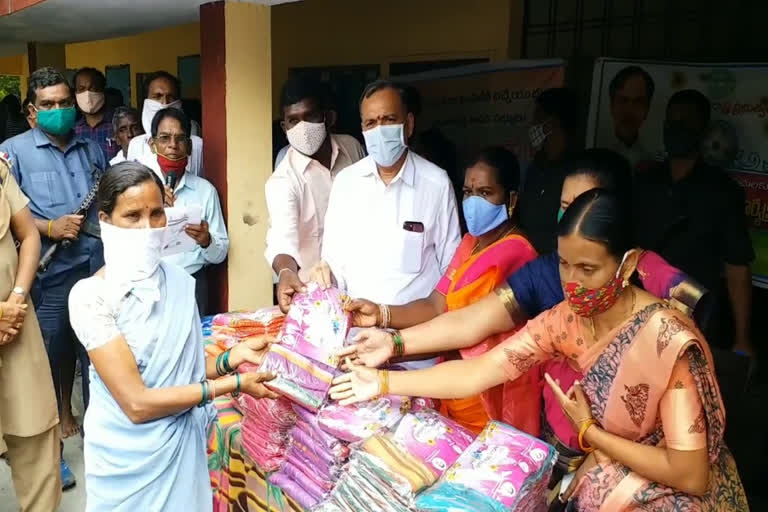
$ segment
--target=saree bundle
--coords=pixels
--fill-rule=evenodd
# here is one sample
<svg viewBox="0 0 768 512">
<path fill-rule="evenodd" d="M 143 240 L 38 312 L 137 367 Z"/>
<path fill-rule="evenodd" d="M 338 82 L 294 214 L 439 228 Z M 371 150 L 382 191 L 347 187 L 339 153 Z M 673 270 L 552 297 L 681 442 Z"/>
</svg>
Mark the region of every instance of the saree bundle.
<svg viewBox="0 0 768 512">
<path fill-rule="evenodd" d="M 295 352 L 316 361 L 335 368 L 339 362 L 336 354 L 344 345 L 351 324 L 349 315 L 345 310 L 345 305 L 349 299 L 336 288 L 321 289 L 317 283 L 308 283 L 306 292 L 295 294 L 279 337 L 281 343 Z"/>
<path fill-rule="evenodd" d="M 350 451 L 346 444 L 321 430 L 318 425 L 316 415 L 310 411 L 294 405 L 297 421 L 290 433 L 291 439 L 285 460 L 279 471 L 270 477 L 270 482 L 281 487 L 286 494 L 307 509 L 312 508 L 328 497 L 336 482 L 349 455 Z"/>
<path fill-rule="evenodd" d="M 250 456 L 264 471 L 276 471 L 285 458 L 285 454 L 290 438 L 290 431 L 296 421 L 296 415 L 290 402 L 286 398 L 273 399 L 257 399 L 243 393 L 236 399 L 243 413 L 242 428 L 242 443 Z"/>
<path fill-rule="evenodd" d="M 452 420 L 447 418 L 432 410 L 427 410 L 409 413 L 405 415 L 395 430 L 386 435 L 401 451 L 411 455 L 429 469 L 436 479 L 441 477 L 448 468 L 454 464 L 459 457 L 472 443 L 475 437 L 471 432 Z"/>
<path fill-rule="evenodd" d="M 451 420 L 443 417 L 435 411 L 421 411 L 406 414 L 394 431 L 371 437 L 360 446 L 360 450 L 378 458 L 393 472 L 399 475 L 408 482 L 414 495 L 424 489 L 433 485 L 449 466 L 453 464 L 474 439 L 471 433 Z"/>
<path fill-rule="evenodd" d="M 542 441 L 502 423 L 493 421 L 489 425 L 446 472 L 438 484 L 416 498 L 416 506 L 421 510 L 443 512 L 458 510 L 505 511 L 534 511 L 544 509 L 548 484 L 556 457 L 554 448 Z"/>
<path fill-rule="evenodd" d="M 371 401 L 342 406 L 335 402 L 325 405 L 318 413 L 317 421 L 322 430 L 341 440 L 352 443 L 367 439 L 373 435 L 393 428 L 412 407 L 412 400 L 407 397 L 389 395 Z"/>
<path fill-rule="evenodd" d="M 218 314 L 211 318 L 211 328 L 214 333 L 240 338 L 265 335 L 277 336 L 283 325 L 284 317 L 277 306 L 273 306 L 252 311 L 238 311 Z"/>
<path fill-rule="evenodd" d="M 355 452 L 351 457 L 348 465 L 327 500 L 312 510 L 320 512 L 408 512 L 414 510 L 412 503 L 413 499 L 413 492 L 411 484 L 404 478 L 390 469 L 384 461 L 364 451 L 360 450 Z"/>
<path fill-rule="evenodd" d="M 312 411 L 317 411 L 323 404 L 330 388 L 335 372 L 332 368 L 303 356 L 280 344 L 271 345 L 269 352 L 265 356 L 259 368 L 259 372 L 272 372 L 276 377 L 272 380 L 264 383 L 267 387 L 284 396 L 296 404 Z"/>
</svg>

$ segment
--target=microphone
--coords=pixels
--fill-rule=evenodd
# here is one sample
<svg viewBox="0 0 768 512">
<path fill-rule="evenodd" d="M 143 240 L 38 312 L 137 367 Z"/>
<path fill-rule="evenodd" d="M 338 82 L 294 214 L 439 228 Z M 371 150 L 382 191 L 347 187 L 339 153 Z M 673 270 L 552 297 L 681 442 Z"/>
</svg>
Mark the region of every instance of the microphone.
<svg viewBox="0 0 768 512">
<path fill-rule="evenodd" d="M 172 190 L 174 190 L 177 182 L 177 173 L 175 172 L 170 172 L 166 174 L 165 184 Z"/>
</svg>

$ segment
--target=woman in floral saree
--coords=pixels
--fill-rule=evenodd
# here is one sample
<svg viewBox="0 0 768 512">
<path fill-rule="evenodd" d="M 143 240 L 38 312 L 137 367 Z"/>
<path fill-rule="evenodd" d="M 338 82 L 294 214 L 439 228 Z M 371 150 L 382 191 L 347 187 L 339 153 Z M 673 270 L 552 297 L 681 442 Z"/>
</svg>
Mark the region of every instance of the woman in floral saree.
<svg viewBox="0 0 768 512">
<path fill-rule="evenodd" d="M 627 282 L 637 267 L 638 251 L 631 246 L 629 217 L 615 197 L 599 189 L 580 195 L 566 211 L 559 225 L 558 252 L 566 301 L 528 322 L 526 327 L 483 356 L 469 361 L 453 361 L 422 371 L 382 373 L 350 363 L 354 372 L 336 378 L 331 397 L 349 403 L 367 399 L 383 391 L 404 395 L 450 398 L 473 394 L 524 374 L 535 365 L 561 355 L 574 363 L 585 377 L 565 391 L 547 374 L 547 382 L 579 436 L 583 450 L 590 452 L 564 496 L 579 511 L 687 510 L 704 511 L 742 511 L 748 508 L 735 463 L 724 443 L 725 414 L 708 345 L 687 317 Z"/>
<path fill-rule="evenodd" d="M 515 210 L 519 181 L 519 165 L 513 153 L 501 147 L 492 147 L 483 151 L 472 160 L 464 174 L 463 209 L 469 233 L 464 236 L 445 274 L 429 297 L 401 306 L 378 305 L 363 299 L 353 300 L 348 308 L 357 327 L 405 328 L 430 320 L 443 312 L 460 309 L 483 298 L 505 281 L 506 277 L 537 256 L 533 247 L 517 228 Z M 490 417 L 496 419 L 502 416 L 504 390 L 499 386 L 478 396 L 442 401 L 442 412 L 477 434 L 484 428 Z M 526 391 L 531 387 L 523 388 L 523 382 L 513 383 L 506 383 L 507 396 L 514 396 L 516 419 L 512 424 L 523 430 L 530 431 L 529 423 L 538 424 L 537 415 L 531 407 L 525 407 L 526 403 L 538 407 L 522 393 L 514 394 L 514 388 Z M 485 352 L 513 333 L 515 330 L 492 336 L 470 348 L 462 349 L 459 354 L 464 358 L 476 357 Z"/>
</svg>

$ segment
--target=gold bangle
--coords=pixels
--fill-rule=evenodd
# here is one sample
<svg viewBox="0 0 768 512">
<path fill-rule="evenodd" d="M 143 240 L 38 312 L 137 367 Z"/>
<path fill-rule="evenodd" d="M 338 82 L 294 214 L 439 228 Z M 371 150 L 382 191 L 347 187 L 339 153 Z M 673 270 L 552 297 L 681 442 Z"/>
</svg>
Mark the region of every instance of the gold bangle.
<svg viewBox="0 0 768 512">
<path fill-rule="evenodd" d="M 3 310 L 1 305 L 0 307 L 0 319 L 4 318 L 3 317 Z"/>
<path fill-rule="evenodd" d="M 49 220 L 47 233 L 47 237 L 50 238 L 51 238 L 52 234 L 52 228 L 53 220 Z"/>
<path fill-rule="evenodd" d="M 590 453 L 596 450 L 595 448 L 590 446 L 585 446 L 584 441 L 584 436 L 586 432 L 590 427 L 594 425 L 598 425 L 598 422 L 594 419 L 588 419 L 583 422 L 579 430 L 578 436 L 578 440 L 579 446 L 584 453 Z"/>
<path fill-rule="evenodd" d="M 378 372 L 379 382 L 379 396 L 381 397 L 389 394 L 389 371 L 385 370 L 381 370 Z"/>
</svg>

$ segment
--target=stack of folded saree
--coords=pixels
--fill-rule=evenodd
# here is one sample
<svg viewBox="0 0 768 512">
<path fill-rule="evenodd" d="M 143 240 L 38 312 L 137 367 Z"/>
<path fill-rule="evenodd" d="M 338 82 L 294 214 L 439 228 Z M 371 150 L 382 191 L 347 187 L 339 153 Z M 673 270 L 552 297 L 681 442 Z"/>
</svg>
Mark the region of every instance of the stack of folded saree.
<svg viewBox="0 0 768 512">
<path fill-rule="evenodd" d="M 269 482 L 278 486 L 289 496 L 305 508 L 310 509 L 326 498 L 334 486 L 349 455 L 349 449 L 346 444 L 321 430 L 318 425 L 316 415 L 310 411 L 294 405 L 298 419 L 290 434 L 291 440 L 286 457 L 279 471 L 270 476 Z"/>
<path fill-rule="evenodd" d="M 388 465 L 381 459 L 362 450 L 358 450 L 352 455 L 349 462 L 328 499 L 312 510 L 318 512 L 409 512 L 413 510 L 413 491 L 412 484 L 405 478 L 390 469 Z"/>
<path fill-rule="evenodd" d="M 542 441 L 502 423 L 493 421 L 486 428 L 447 471 L 436 485 L 420 495 L 414 504 L 423 511 L 448 512 L 458 510 L 470 510 L 486 512 L 513 511 L 525 512 L 546 509 L 547 487 L 556 458 L 556 453 L 553 447 Z"/>
<path fill-rule="evenodd" d="M 397 447 L 403 452 L 411 455 L 429 469 L 436 479 L 441 477 L 444 473 L 474 441 L 475 436 L 468 430 L 452 420 L 443 416 L 436 411 L 430 410 L 426 410 L 409 413 L 405 415 L 395 430 L 385 436 Z"/>
<path fill-rule="evenodd" d="M 412 407 L 412 402 L 410 398 L 390 395 L 366 402 L 343 406 L 335 402 L 325 405 L 318 413 L 318 423 L 325 432 L 339 439 L 349 442 L 356 442 L 367 439 L 373 435 L 393 428 Z"/>
<path fill-rule="evenodd" d="M 212 319 L 212 329 L 214 333 L 225 335 L 237 338 L 243 338 L 266 335 L 277 336 L 283 326 L 284 316 L 276 305 L 271 307 L 263 308 L 253 311 L 237 311 L 215 315 Z"/>
<path fill-rule="evenodd" d="M 360 445 L 360 450 L 382 461 L 390 471 L 405 479 L 410 485 L 412 493 L 411 499 L 418 493 L 431 486 L 442 476 L 446 469 L 456 461 L 464 450 L 472 444 L 474 438 L 471 433 L 451 420 L 443 417 L 435 411 L 421 411 L 405 415 L 395 430 L 384 434 L 374 435 Z"/>
<path fill-rule="evenodd" d="M 285 458 L 285 454 L 290 438 L 290 432 L 296 422 L 297 417 L 290 402 L 286 398 L 273 399 L 257 399 L 243 393 L 236 399 L 243 413 L 242 428 L 242 444 L 250 456 L 259 467 L 267 472 L 277 470 Z"/>
<path fill-rule="evenodd" d="M 306 357 L 334 368 L 339 362 L 336 354 L 343 346 L 350 328 L 350 315 L 345 310 L 345 304 L 349 299 L 336 288 L 323 289 L 315 283 L 308 283 L 306 292 L 295 294 L 279 337 L 281 344 Z"/>
</svg>

